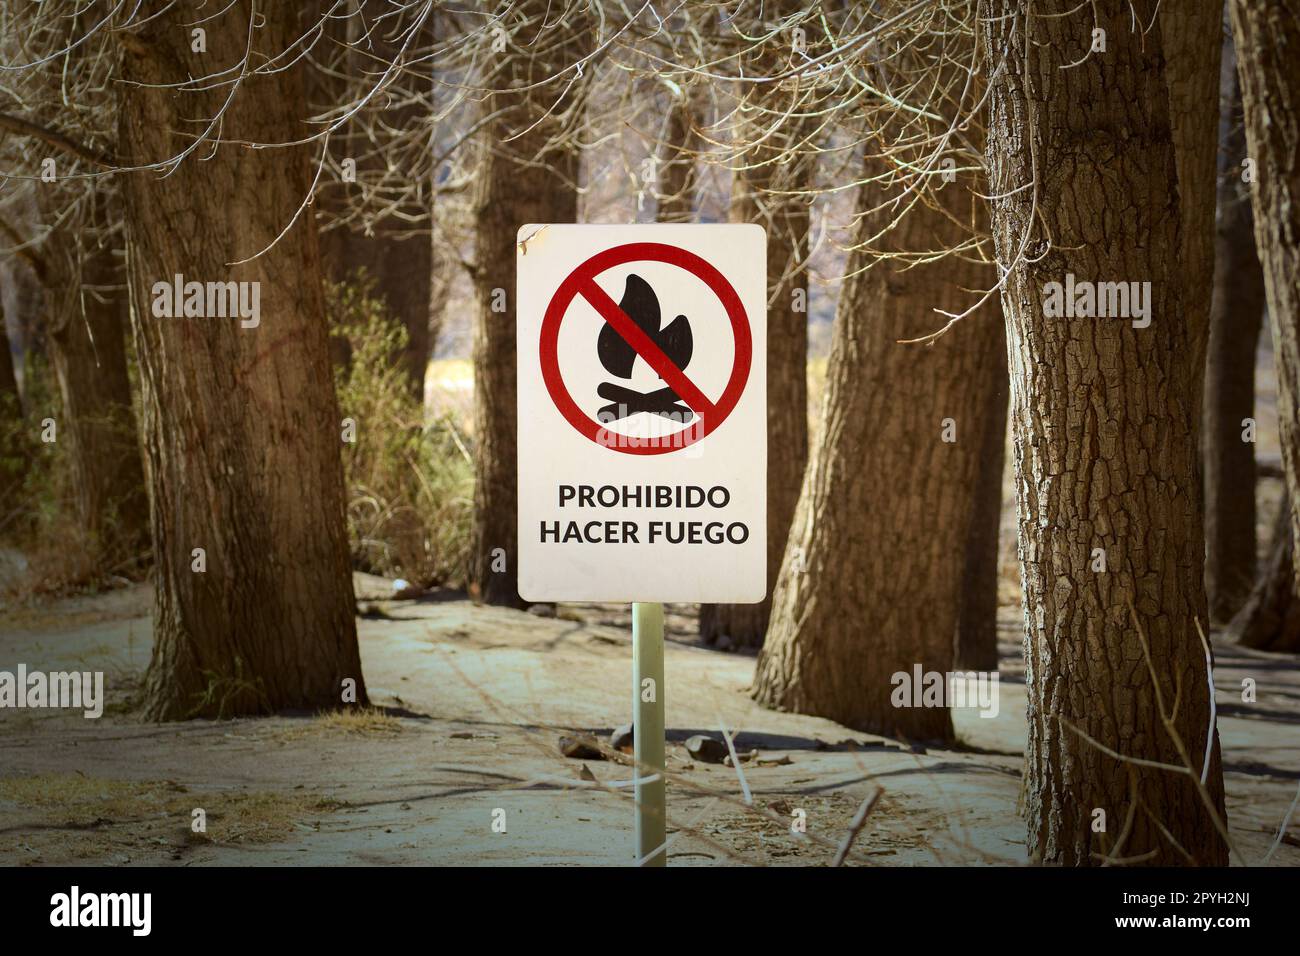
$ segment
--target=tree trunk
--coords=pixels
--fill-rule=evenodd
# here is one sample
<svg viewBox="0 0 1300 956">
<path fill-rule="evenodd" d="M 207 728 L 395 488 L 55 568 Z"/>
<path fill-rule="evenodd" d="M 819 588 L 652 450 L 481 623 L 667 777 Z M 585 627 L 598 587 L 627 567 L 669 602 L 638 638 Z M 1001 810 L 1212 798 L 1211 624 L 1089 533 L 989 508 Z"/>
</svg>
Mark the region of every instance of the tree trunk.
<svg viewBox="0 0 1300 956">
<path fill-rule="evenodd" d="M 430 190 L 413 188 L 409 171 L 393 167 L 408 157 L 412 147 L 405 145 L 400 151 L 388 141 L 424 121 L 413 96 L 426 90 L 404 92 L 399 85 L 414 82 L 432 86 L 431 78 L 418 76 L 429 64 L 406 66 L 395 82 L 345 125 L 332 151 L 355 160 L 357 182 L 327 182 L 321 192 L 320 208 L 329 217 L 347 217 L 345 221 L 319 234 L 324 275 L 333 282 L 355 282 L 362 271 L 372 283 L 371 294 L 385 304 L 389 316 L 403 325 L 408 337 L 402 355 L 393 357 L 406 369 L 412 394 L 422 401 L 424 377 L 430 353 L 430 314 L 433 255 L 427 233 L 432 227 Z M 392 26 L 379 26 L 358 15 L 326 20 L 325 29 L 332 44 L 348 44 L 338 63 L 344 77 L 316 70 L 308 78 L 313 96 L 325 102 L 312 104 L 315 109 L 336 108 L 367 93 L 376 81 L 377 67 L 397 59 L 402 44 L 390 35 Z M 432 13 L 411 49 L 418 48 L 423 37 L 433 40 Z M 349 208 L 349 197 L 359 208 Z"/>
<path fill-rule="evenodd" d="M 1251 190 L 1256 246 L 1262 263 L 1278 382 L 1278 415 L 1290 510 L 1292 550 L 1300 539 L 1300 362 L 1300 161 L 1300 2 L 1248 3 L 1233 0 L 1231 10 L 1243 108 L 1248 155 L 1257 166 Z M 1261 622 L 1247 629 L 1261 645 L 1275 650 L 1300 651 L 1300 629 L 1280 630 L 1267 637 Z M 1300 579 L 1293 561 L 1288 601 L 1300 597 Z M 1274 619 L 1288 621 L 1296 615 L 1289 608 Z"/>
<path fill-rule="evenodd" d="M 1156 13 L 1153 0 L 1105 0 L 1078 10 L 1071 0 L 1029 5 L 1021 0 L 986 0 L 981 7 L 992 76 L 987 148 L 996 250 L 1007 276 L 1002 295 L 1008 332 L 1024 616 L 1029 729 L 1025 787 L 1030 853 L 1034 860 L 1070 865 L 1098 864 L 1107 856 L 1149 864 L 1225 864 L 1227 850 L 1205 804 L 1223 819 L 1222 773 L 1207 684 L 1207 663 L 1196 625 L 1205 615 L 1197 450 L 1200 332 L 1180 311 L 1187 278 L 1180 264 L 1181 217 L 1161 26 L 1134 32 L 1129 17 L 1147 25 Z M 1134 328 L 1129 318 L 1048 317 L 1067 274 L 1086 282 L 1149 282 L 1150 327 Z M 1199 781 L 1208 733 L 1212 744 L 1203 799 L 1190 775 L 1127 764 L 1102 750 L 1192 769 Z M 1107 51 L 1087 56 L 1096 27 L 1106 30 Z M 1161 718 L 1170 710 L 1186 761 Z"/>
<path fill-rule="evenodd" d="M 157 584 L 153 657 L 146 677 L 145 713 L 151 720 L 335 707 L 346 701 L 366 702 L 357 642 L 346 532 L 339 414 L 332 385 L 316 229 L 312 216 L 302 216 L 268 251 L 246 263 L 230 266 L 271 246 L 309 193 L 317 145 L 248 150 L 240 142 L 281 143 L 307 134 L 302 59 L 268 74 L 246 74 L 221 123 L 222 144 L 189 157 L 164 178 L 150 171 L 124 179 L 133 325 L 140 365 Z M 185 149 L 195 116 L 213 116 L 231 91 L 222 86 L 176 92 L 168 86 L 241 62 L 249 42 L 250 0 L 239 0 L 208 25 L 208 53 L 195 55 L 176 12 L 149 19 L 123 46 L 119 148 L 135 164 L 162 161 Z M 154 317 L 155 282 L 259 282 L 261 323 L 247 328 L 240 318 Z M 282 56 L 301 33 L 298 14 L 291 5 L 258 5 L 250 63 Z"/>
<path fill-rule="evenodd" d="M 478 171 L 474 208 L 477 243 L 476 285 L 479 299 L 474 335 L 476 480 L 474 540 L 470 568 L 472 593 L 488 604 L 523 606 L 517 591 L 517 508 L 515 256 L 518 233 L 524 225 L 575 222 L 578 213 L 578 155 L 569 126 L 580 113 L 582 96 L 576 83 L 556 102 L 571 78 L 567 75 L 545 85 L 534 86 L 561 73 L 581 56 L 586 18 L 574 11 L 566 18 L 555 15 L 548 0 L 526 0 L 515 7 L 517 19 L 506 24 L 512 33 L 507 51 L 498 55 L 483 85 L 496 90 L 524 89 L 523 93 L 494 93 L 484 101 L 484 115 L 502 111 L 484 126 L 484 159 Z M 493 311 L 505 302 L 505 311 Z"/>
<path fill-rule="evenodd" d="M 128 304 L 120 237 L 111 228 L 120 215 L 116 186 L 72 176 L 52 184 L 35 184 L 27 207 L 33 220 L 52 229 L 28 261 L 40 285 L 41 312 L 46 322 L 46 347 L 61 399 L 56 438 L 65 452 L 72 492 L 71 510 L 88 563 L 98 573 L 139 572 L 148 559 L 148 504 L 125 347 Z M 65 69 L 72 75 L 87 67 L 84 47 L 70 52 Z M 70 30 L 90 28 L 75 14 Z M 97 104 L 111 116 L 109 101 Z"/>
<path fill-rule="evenodd" d="M 17 499 L 27 471 L 31 444 L 25 426 L 22 403 L 18 387 L 5 317 L 6 311 L 6 296 L 0 293 L 0 503 L 0 531 L 9 528 L 16 509 L 23 507 Z M 5 281 L 19 268 L 13 263 L 0 263 L 0 283 Z"/>
<path fill-rule="evenodd" d="M 453 287 L 462 267 L 454 236 L 460 213 L 459 206 L 453 208 L 454 195 L 466 189 L 466 184 L 453 182 L 451 178 L 455 166 L 445 162 L 430 169 L 429 190 L 429 285 L 427 354 L 431 361 L 437 354 L 447 322 L 447 306 L 452 294 Z M 457 33 L 462 25 L 451 15 L 443 15 L 436 9 L 430 13 L 431 32 L 445 40 Z M 442 156 L 460 133 L 449 125 L 437 127 L 431 138 L 429 149 L 437 155 Z M 449 90 L 434 81 L 430 97 L 432 108 L 437 110 L 446 106 L 445 98 L 460 95 L 454 88 Z"/>
<path fill-rule="evenodd" d="M 1284 497 L 1274 528 L 1269 558 L 1262 575 L 1227 628 L 1227 637 L 1245 646 L 1261 650 L 1280 652 L 1291 650 L 1300 645 L 1300 602 L 1292 601 L 1292 583 L 1294 575 L 1294 541 L 1291 528 L 1290 502 Z"/>
<path fill-rule="evenodd" d="M 45 356 L 48 323 L 45 305 L 44 282 L 40 275 L 47 267 L 42 256 L 29 250 L 27 255 L 17 256 L 0 265 L 0 297 L 8 314 L 7 331 L 11 332 L 25 363 L 29 353 Z M 12 227 L 21 223 L 25 216 L 23 211 L 16 211 L 13 215 L 19 222 L 10 221 L 0 225 L 0 241 L 12 241 L 16 235 L 27 235 L 26 229 L 14 234 Z M 34 220 L 40 217 L 39 204 L 33 199 L 27 211 Z M 24 381 L 20 390 L 26 400 L 28 384 Z M 16 371 L 23 367 L 18 365 Z"/>
<path fill-rule="evenodd" d="M 1264 275 L 1255 248 L 1254 227 L 1249 194 L 1241 176 L 1246 147 L 1236 66 L 1230 46 L 1224 51 L 1224 115 L 1220 133 L 1222 162 L 1216 231 L 1216 253 L 1204 400 L 1204 456 L 1206 507 L 1206 582 L 1211 620 L 1228 621 L 1241 609 L 1254 584 L 1257 558 L 1255 444 L 1243 439 L 1247 419 L 1254 417 L 1256 355 L 1265 302 Z"/>
<path fill-rule="evenodd" d="M 700 606 L 699 631 L 704 641 L 748 648 L 762 648 L 768 627 L 772 599 L 800 493 L 808 454 L 807 340 L 808 314 L 806 260 L 809 253 L 810 199 L 790 194 L 812 188 L 816 162 L 806 147 L 779 163 L 783 153 L 803 147 L 803 141 L 816 130 L 809 122 L 788 118 L 784 129 L 766 138 L 759 135 L 771 115 L 788 110 L 801 91 L 772 85 L 757 87 L 753 95 L 765 97 L 760 121 L 741 124 L 739 138 L 746 147 L 734 176 L 730 220 L 762 224 L 767 234 L 768 325 L 767 330 L 768 448 L 781 450 L 767 457 L 767 569 L 768 597 L 758 604 Z M 763 49 L 747 67 L 757 75 L 772 75 L 787 67 L 788 50 Z M 767 16 L 778 19 L 790 14 L 797 5 L 788 2 L 769 9 Z"/>
<path fill-rule="evenodd" d="M 3 297 L 0 297 L 0 402 L 3 402 L 6 419 L 14 415 L 21 417 L 21 403 L 13 361 L 13 357 L 4 318 L 5 312 Z"/>
<path fill-rule="evenodd" d="M 981 413 L 982 433 L 978 464 L 978 475 L 973 491 L 971 522 L 965 545 L 961 600 L 954 655 L 958 670 L 998 671 L 998 595 L 1000 560 L 1000 544 L 1008 398 L 1008 376 L 1005 334 L 1001 320 L 986 316 L 982 321 L 990 326 L 989 332 L 997 341 L 997 347 L 991 350 L 989 367 L 981 373 L 990 379 L 985 408 Z"/>
<path fill-rule="evenodd" d="M 341 150 L 355 160 L 357 182 L 328 182 L 321 191 L 321 207 L 330 217 L 347 216 L 346 221 L 320 233 L 321 258 L 327 279 L 336 282 L 355 282 L 362 271 L 373 284 L 369 292 L 384 303 L 390 315 L 407 331 L 406 349 L 393 359 L 403 365 L 417 401 L 424 402 L 424 372 L 429 363 L 430 338 L 429 311 L 433 277 L 433 248 L 426 233 L 433 227 L 433 206 L 430 189 L 414 190 L 408 176 L 391 166 L 391 139 L 423 121 L 414 97 L 422 91 L 404 92 L 393 85 L 343 127 Z M 340 102 L 358 98 L 374 84 L 376 65 L 395 60 L 402 48 L 386 27 L 378 27 L 359 16 L 325 22 L 334 43 L 349 44 L 339 63 L 345 77 L 313 72 L 310 78 L 314 93 L 325 101 L 321 107 L 337 108 Z M 422 82 L 432 87 L 432 79 L 416 79 L 425 65 L 406 66 L 396 83 Z M 432 40 L 432 26 L 424 26 L 420 32 Z M 393 100 L 400 105 L 386 107 Z"/>
<path fill-rule="evenodd" d="M 980 310 L 928 346 L 897 343 L 933 331 L 942 321 L 933 308 L 957 312 L 973 303 L 969 290 L 989 284 L 991 269 L 953 256 L 903 270 L 884 259 L 864 273 L 865 255 L 853 252 L 837 309 L 821 435 L 807 471 L 774 597 L 769 634 L 758 662 L 753 694 L 765 706 L 827 717 L 854 728 L 908 739 L 951 740 L 954 732 L 945 694 L 937 706 L 916 706 L 921 686 L 896 705 L 897 675 L 950 672 L 961 596 L 962 552 L 951 543 L 966 541 L 984 436 L 983 417 L 994 381 L 989 372 L 998 343 L 992 310 Z M 974 198 L 964 182 L 946 184 L 935 197 L 952 218 L 918 203 L 884 239 L 890 249 L 913 251 L 955 247 L 964 237 L 955 223 L 975 222 Z M 861 211 L 878 205 L 883 194 L 866 185 L 858 199 Z M 880 227 L 880 213 L 864 218 L 858 241 Z"/>
<path fill-rule="evenodd" d="M 450 299 L 456 273 L 460 266 L 448 253 L 444 240 L 440 239 L 435 228 L 430 235 L 430 287 L 428 337 L 428 353 L 430 360 L 437 354 L 446 322 L 447 305 Z M 432 217 L 438 216 L 438 199 L 435 193 Z"/>
<path fill-rule="evenodd" d="M 693 221 L 696 192 L 696 167 L 694 122 L 690 90 L 688 89 L 673 97 L 667 113 L 663 152 L 657 177 L 658 189 L 656 220 L 663 223 L 684 223 Z"/>
<path fill-rule="evenodd" d="M 433 259 L 430 240 L 425 236 L 396 237 L 390 227 L 379 224 L 373 227 L 373 234 L 367 236 L 361 228 L 338 227 L 322 234 L 321 247 L 329 278 L 335 282 L 356 282 L 362 272 L 372 283 L 371 294 L 384 303 L 389 317 L 402 324 L 408 336 L 402 355 L 394 357 L 406 370 L 412 393 L 423 398 L 424 376 L 430 353 L 430 314 Z"/>
<path fill-rule="evenodd" d="M 49 348 L 62 402 L 59 440 L 67 442 L 77 517 L 100 564 L 115 567 L 136 563 L 148 546 L 148 505 L 125 351 L 128 303 L 123 266 L 110 247 L 95 244 L 89 223 L 85 233 L 77 237 L 55 234 L 50 242 L 66 246 L 47 258 L 54 264 L 46 294 L 50 319 Z"/>
</svg>

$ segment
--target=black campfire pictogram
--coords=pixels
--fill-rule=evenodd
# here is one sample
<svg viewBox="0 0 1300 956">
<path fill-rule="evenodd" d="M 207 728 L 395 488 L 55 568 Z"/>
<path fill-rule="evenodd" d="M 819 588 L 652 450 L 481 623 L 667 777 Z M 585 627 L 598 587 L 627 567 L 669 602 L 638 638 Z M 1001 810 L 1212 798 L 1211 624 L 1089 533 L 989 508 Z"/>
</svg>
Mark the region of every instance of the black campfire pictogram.
<svg viewBox="0 0 1300 956">
<path fill-rule="evenodd" d="M 658 347 L 677 368 L 684 371 L 693 354 L 693 338 L 688 318 L 679 314 L 662 330 L 659 300 L 651 286 L 638 275 L 630 274 L 619 307 Z M 685 405 L 679 404 L 680 398 L 670 386 L 644 393 L 612 383 L 602 383 L 596 391 L 599 396 L 612 402 L 598 411 L 597 420 L 609 422 L 643 412 L 660 415 L 682 422 L 691 422 L 695 413 Z M 598 336 L 597 351 L 601 364 L 609 373 L 623 379 L 630 379 L 637 355 L 635 350 L 610 324 L 604 324 Z"/>
</svg>

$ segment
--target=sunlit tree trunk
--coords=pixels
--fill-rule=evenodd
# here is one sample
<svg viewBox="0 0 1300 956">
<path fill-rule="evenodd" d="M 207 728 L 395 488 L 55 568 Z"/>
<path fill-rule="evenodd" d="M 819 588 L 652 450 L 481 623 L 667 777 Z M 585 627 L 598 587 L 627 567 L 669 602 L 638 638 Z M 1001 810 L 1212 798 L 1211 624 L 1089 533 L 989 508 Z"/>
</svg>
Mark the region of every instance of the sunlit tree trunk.
<svg viewBox="0 0 1300 956">
<path fill-rule="evenodd" d="M 942 321 L 934 309 L 958 313 L 974 303 L 970 291 L 989 284 L 992 269 L 954 256 L 903 270 L 887 260 L 864 272 L 865 256 L 853 254 L 840 295 L 828 368 L 822 432 L 810 459 L 774 596 L 771 622 L 754 681 L 753 696 L 766 706 L 827 717 L 854 728 L 911 739 L 951 740 L 954 732 L 946 697 L 926 707 L 914 672 L 945 675 L 952 670 L 954 637 L 961 606 L 963 549 L 969 530 L 989 391 L 999 386 L 990 373 L 1000 341 L 994 309 L 981 309 L 927 346 L 898 343 L 933 331 Z M 887 236 L 888 249 L 912 251 L 955 247 L 964 237 L 955 224 L 975 221 L 973 194 L 962 181 L 945 185 L 937 197 L 951 218 L 918 203 Z M 860 208 L 864 211 L 880 203 L 883 193 L 868 185 L 861 187 Z M 864 218 L 862 231 L 880 228 L 880 216 Z M 907 691 L 895 675 L 905 675 Z"/>
</svg>

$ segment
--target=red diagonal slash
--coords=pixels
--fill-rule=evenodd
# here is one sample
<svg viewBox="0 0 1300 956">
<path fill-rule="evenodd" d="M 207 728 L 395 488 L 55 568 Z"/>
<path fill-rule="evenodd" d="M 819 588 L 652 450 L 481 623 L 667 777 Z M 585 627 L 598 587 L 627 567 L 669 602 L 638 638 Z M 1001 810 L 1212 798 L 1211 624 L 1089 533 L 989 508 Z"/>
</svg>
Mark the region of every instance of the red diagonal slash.
<svg viewBox="0 0 1300 956">
<path fill-rule="evenodd" d="M 585 278 L 579 283 L 578 291 L 599 314 L 674 391 L 686 404 L 704 419 L 710 420 L 715 411 L 715 406 L 685 374 L 617 304 L 592 278 Z"/>
</svg>

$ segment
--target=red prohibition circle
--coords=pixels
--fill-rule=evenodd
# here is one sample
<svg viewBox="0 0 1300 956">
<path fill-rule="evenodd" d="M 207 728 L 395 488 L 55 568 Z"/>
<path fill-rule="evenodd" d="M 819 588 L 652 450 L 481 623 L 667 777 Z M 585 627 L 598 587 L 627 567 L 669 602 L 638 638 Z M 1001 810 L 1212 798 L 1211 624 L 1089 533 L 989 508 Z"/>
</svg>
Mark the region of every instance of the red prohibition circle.
<svg viewBox="0 0 1300 956">
<path fill-rule="evenodd" d="M 555 292 L 544 315 L 538 346 L 542 373 L 548 392 L 561 415 L 581 434 L 600 445 L 628 454 L 653 455 L 679 450 L 707 436 L 722 424 L 735 408 L 747 384 L 752 358 L 752 337 L 748 317 L 738 294 L 726 278 L 712 265 L 696 254 L 662 243 L 642 242 L 619 245 L 590 257 L 565 278 Z M 693 391 L 694 403 L 679 391 L 680 398 L 699 416 L 700 426 L 656 438 L 624 436 L 586 414 L 575 402 L 564 383 L 558 364 L 558 334 L 572 300 L 581 294 L 606 319 L 606 313 L 591 297 L 605 302 L 605 308 L 618 309 L 593 279 L 610 268 L 636 261 L 662 262 L 684 269 L 704 282 L 723 305 L 731 324 L 735 343 L 733 368 L 722 394 L 716 402 L 711 402 L 687 379 L 683 370 L 672 368 Z M 641 358 L 650 362 L 639 343 L 628 340 Z"/>
</svg>

